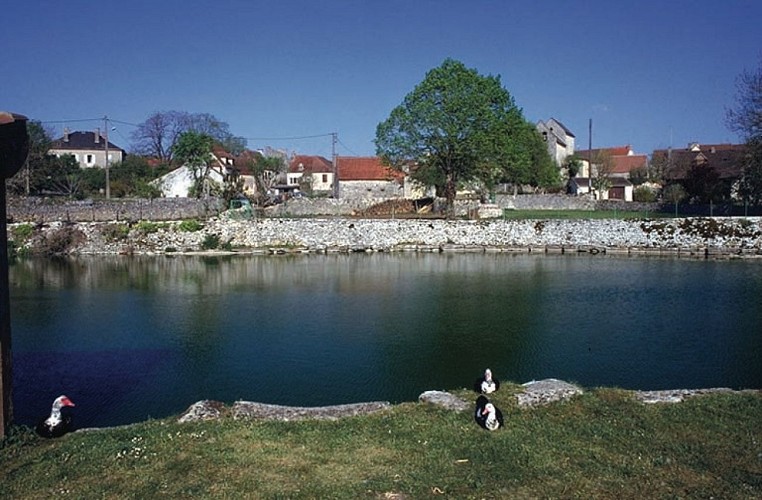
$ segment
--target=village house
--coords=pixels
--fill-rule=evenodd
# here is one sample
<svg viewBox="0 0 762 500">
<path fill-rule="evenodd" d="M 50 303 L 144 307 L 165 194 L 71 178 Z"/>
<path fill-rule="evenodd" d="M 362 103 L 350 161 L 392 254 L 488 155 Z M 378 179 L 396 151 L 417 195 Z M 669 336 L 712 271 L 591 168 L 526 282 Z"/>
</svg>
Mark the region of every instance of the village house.
<svg viewBox="0 0 762 500">
<path fill-rule="evenodd" d="M 334 184 L 334 170 L 331 161 L 321 156 L 311 155 L 295 155 L 289 163 L 286 178 L 286 184 L 302 191 L 316 194 L 323 193 L 332 193 Z"/>
<path fill-rule="evenodd" d="M 122 162 L 126 154 L 125 150 L 108 141 L 97 128 L 94 132 L 85 132 L 79 131 L 71 132 L 65 128 L 63 136 L 53 141 L 48 153 L 57 157 L 65 155 L 73 156 L 81 168 L 106 168 L 106 157 L 108 157 L 108 164 L 111 165 Z"/>
<path fill-rule="evenodd" d="M 541 135 L 546 145 L 549 154 L 559 168 L 563 167 L 567 158 L 575 153 L 575 135 L 565 126 L 555 118 L 551 118 L 546 121 L 539 120 L 536 125 L 536 129 Z"/>
<path fill-rule="evenodd" d="M 612 199 L 627 201 L 633 201 L 633 185 L 629 178 L 634 171 L 647 169 L 648 163 L 647 155 L 634 153 L 630 145 L 615 147 L 594 149 L 590 150 L 579 150 L 575 153 L 580 160 L 581 166 L 579 173 L 575 178 L 570 180 L 570 192 L 577 195 L 589 193 L 591 187 L 594 183 L 590 177 L 595 178 L 600 175 L 606 177 L 610 188 L 602 193 L 595 193 L 598 199 Z"/>
<path fill-rule="evenodd" d="M 169 198 L 182 197 L 189 197 L 194 183 L 193 170 L 184 164 L 150 183 L 155 186 L 161 191 L 163 197 Z M 235 157 L 216 146 L 210 156 L 209 170 L 206 178 L 207 182 L 215 183 L 221 187 L 229 176 L 241 176 L 240 172 L 235 165 Z M 244 191 L 254 189 L 255 184 L 252 176 L 244 176 Z"/>
<path fill-rule="evenodd" d="M 652 162 L 664 165 L 664 177 L 666 182 L 679 183 L 685 183 L 692 171 L 697 169 L 711 172 L 722 185 L 723 190 L 731 197 L 736 193 L 738 184 L 743 174 L 743 166 L 746 152 L 745 145 L 731 144 L 716 144 L 702 145 L 698 143 L 691 143 L 684 149 L 667 149 L 655 150 L 652 155 Z"/>
<path fill-rule="evenodd" d="M 377 197 L 382 198 L 419 198 L 428 195 L 428 190 L 411 179 L 407 173 L 384 164 L 380 157 L 360 157 L 338 156 L 337 165 L 340 197 L 349 198 Z"/>
</svg>

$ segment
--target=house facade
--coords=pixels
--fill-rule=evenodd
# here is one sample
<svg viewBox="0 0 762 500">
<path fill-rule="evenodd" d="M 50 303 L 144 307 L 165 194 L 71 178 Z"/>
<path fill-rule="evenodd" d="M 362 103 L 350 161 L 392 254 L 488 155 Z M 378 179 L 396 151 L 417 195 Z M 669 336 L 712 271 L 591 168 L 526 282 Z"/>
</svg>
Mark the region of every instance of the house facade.
<svg viewBox="0 0 762 500">
<path fill-rule="evenodd" d="M 403 173 L 388 166 L 378 157 L 358 157 L 338 156 L 337 161 L 337 166 L 339 189 L 339 196 L 343 198 L 364 198 L 368 197 L 389 198 L 399 198 L 406 197 L 406 185 L 405 180 L 407 176 Z"/>
<path fill-rule="evenodd" d="M 667 181 L 681 181 L 687 177 L 692 166 L 714 170 L 720 180 L 732 181 L 741 178 L 746 147 L 741 144 L 716 144 L 702 145 L 698 143 L 691 143 L 684 149 L 669 149 L 655 150 L 652 155 L 652 159 L 663 163 L 667 165 L 664 174 Z"/>
<path fill-rule="evenodd" d="M 569 193 L 575 195 L 584 195 L 593 192 L 598 200 L 610 200 L 633 201 L 634 187 L 632 183 L 626 178 L 620 177 L 609 177 L 609 189 L 597 194 L 592 186 L 592 179 L 588 177 L 575 177 L 569 180 Z"/>
<path fill-rule="evenodd" d="M 633 201 L 633 184 L 629 181 L 631 173 L 637 170 L 645 170 L 648 166 L 648 157 L 644 154 L 636 154 L 629 144 L 615 147 L 581 150 L 576 151 L 576 156 L 580 158 L 581 168 L 576 178 L 570 181 L 569 188 L 573 194 L 582 194 L 590 192 L 591 176 L 595 178 L 600 175 L 604 175 L 608 180 L 610 187 L 605 193 L 594 193 L 598 199 L 616 199 L 626 201 Z"/>
<path fill-rule="evenodd" d="M 334 169 L 331 161 L 321 156 L 307 155 L 295 155 L 289 163 L 286 178 L 286 184 L 290 186 L 297 186 L 301 190 L 310 191 L 314 193 L 328 193 L 332 192 L 334 184 Z"/>
<path fill-rule="evenodd" d="M 738 190 L 743 173 L 746 154 L 746 146 L 742 144 L 708 144 L 691 143 L 684 149 L 669 149 L 655 150 L 652 155 L 652 162 L 659 165 L 663 168 L 663 175 L 666 183 L 677 183 L 685 185 L 691 182 L 698 182 L 697 178 L 703 178 L 705 182 L 714 183 L 717 192 L 724 197 L 735 199 L 739 198 Z"/>
<path fill-rule="evenodd" d="M 157 187 L 161 192 L 163 197 L 170 198 L 174 198 L 178 197 L 183 198 L 190 196 L 190 192 L 194 184 L 193 170 L 184 164 L 150 183 Z M 227 178 L 232 175 L 241 175 L 235 167 L 235 158 L 225 152 L 217 149 L 216 152 L 210 153 L 210 160 L 211 164 L 206 178 L 208 182 L 216 183 L 222 186 Z M 252 175 L 248 181 L 244 176 L 244 192 L 247 185 L 253 189 L 254 184 Z"/>
<path fill-rule="evenodd" d="M 555 118 L 551 118 L 546 121 L 537 121 L 536 128 L 541 135 L 546 145 L 549 154 L 559 168 L 563 166 L 567 157 L 573 155 L 575 151 L 575 136 L 568 128 Z"/>
<path fill-rule="evenodd" d="M 63 136 L 53 141 L 49 150 L 49 154 L 59 157 L 66 155 L 72 155 L 81 168 L 105 168 L 107 156 L 109 165 L 122 162 L 126 154 L 125 150 L 108 141 L 97 128 L 94 132 L 84 132 L 80 131 L 72 132 L 65 128 Z"/>
</svg>

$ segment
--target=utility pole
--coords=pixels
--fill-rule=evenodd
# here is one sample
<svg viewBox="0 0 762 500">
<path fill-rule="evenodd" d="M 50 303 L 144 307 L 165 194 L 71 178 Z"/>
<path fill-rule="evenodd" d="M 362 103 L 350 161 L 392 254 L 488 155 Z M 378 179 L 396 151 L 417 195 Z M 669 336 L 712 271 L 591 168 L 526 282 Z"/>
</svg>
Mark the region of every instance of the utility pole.
<svg viewBox="0 0 762 500">
<path fill-rule="evenodd" d="M 339 174 L 338 169 L 336 149 L 337 139 L 337 133 L 333 131 L 332 136 L 332 158 L 333 180 L 333 195 L 334 199 L 339 199 Z"/>
<path fill-rule="evenodd" d="M 109 154 L 108 145 L 109 141 L 108 134 L 108 120 L 107 116 L 104 116 L 104 130 L 105 138 L 104 136 L 105 162 L 105 193 L 106 199 L 110 199 L 110 182 L 109 159 Z"/>
<path fill-rule="evenodd" d="M 588 184 L 589 192 L 592 196 L 592 169 L 593 165 L 592 160 L 592 117 L 589 120 L 589 138 L 588 161 L 589 165 L 588 178 Z"/>
</svg>

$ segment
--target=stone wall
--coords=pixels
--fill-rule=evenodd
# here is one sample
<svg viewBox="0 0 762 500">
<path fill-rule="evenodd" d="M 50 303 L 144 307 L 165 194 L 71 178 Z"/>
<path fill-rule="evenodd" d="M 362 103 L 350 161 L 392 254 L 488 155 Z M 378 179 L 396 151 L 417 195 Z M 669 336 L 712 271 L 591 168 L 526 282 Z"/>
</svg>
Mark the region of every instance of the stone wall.
<svg viewBox="0 0 762 500">
<path fill-rule="evenodd" d="M 515 251 L 549 253 L 598 253 L 637 254 L 654 253 L 663 255 L 700 257 L 723 256 L 762 257 L 762 218 L 751 218 L 636 220 L 601 219 L 579 220 L 465 220 L 308 218 L 262 218 L 249 220 L 233 219 L 224 216 L 207 220 L 200 231 L 182 232 L 179 222 L 164 223 L 147 232 L 142 224 L 122 225 L 128 232 L 114 230 L 114 223 L 47 224 L 36 229 L 34 235 L 15 244 L 21 247 L 37 248 L 56 231 L 77 232 L 67 252 L 81 254 L 120 253 L 152 253 L 200 251 L 210 239 L 218 240 L 219 245 L 240 252 L 273 253 L 306 252 L 362 252 L 375 251 L 448 252 L 453 251 L 486 252 Z M 12 239 L 17 232 L 13 223 L 8 229 Z"/>
<path fill-rule="evenodd" d="M 12 221 L 40 223 L 58 221 L 85 222 L 155 220 L 176 220 L 194 218 L 206 218 L 219 215 L 223 207 L 222 200 L 215 198 L 201 200 L 186 198 L 128 199 L 67 201 L 54 198 L 20 197 L 10 197 L 7 203 L 7 214 Z"/>
<path fill-rule="evenodd" d="M 75 222 L 122 221 L 151 220 L 156 221 L 176 220 L 194 218 L 204 219 L 217 216 L 226 208 L 222 200 L 215 198 L 200 200 L 185 198 L 134 199 L 67 201 L 54 198 L 10 197 L 7 206 L 9 218 L 14 221 L 39 222 L 67 221 Z M 644 217 L 657 212 L 674 213 L 673 205 L 614 201 L 595 201 L 587 197 L 558 194 L 524 194 L 515 196 L 509 195 L 496 195 L 494 204 L 503 209 L 530 210 L 617 210 L 642 213 Z M 401 198 L 390 196 L 382 196 L 383 192 L 375 192 L 362 188 L 363 196 L 342 196 L 338 199 L 317 197 L 295 199 L 257 211 L 259 216 L 272 217 L 355 216 L 365 213 L 369 207 Z M 679 215 L 708 216 L 717 215 L 762 216 L 762 207 L 729 207 L 722 205 L 707 206 L 679 205 Z M 462 199 L 455 202 L 455 212 L 457 216 L 464 217 L 480 208 L 479 199 Z M 441 210 L 444 200 L 436 199 L 436 207 Z"/>
<path fill-rule="evenodd" d="M 504 209 L 531 210 L 595 210 L 596 206 L 596 202 L 590 198 L 585 196 L 573 196 L 562 194 L 523 194 L 514 196 L 510 195 L 496 195 L 495 202 Z"/>
</svg>

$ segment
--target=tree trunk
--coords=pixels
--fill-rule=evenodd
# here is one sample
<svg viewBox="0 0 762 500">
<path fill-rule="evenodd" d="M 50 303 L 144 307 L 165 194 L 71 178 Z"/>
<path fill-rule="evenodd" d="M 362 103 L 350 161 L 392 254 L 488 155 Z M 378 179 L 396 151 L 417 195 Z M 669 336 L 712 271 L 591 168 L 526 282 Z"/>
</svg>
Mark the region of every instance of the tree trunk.
<svg viewBox="0 0 762 500">
<path fill-rule="evenodd" d="M 455 215 L 454 204 L 455 199 L 456 195 L 456 182 L 452 173 L 448 173 L 446 177 L 445 185 L 444 190 L 446 204 L 445 205 L 445 216 L 447 220 L 453 219 Z"/>
</svg>

